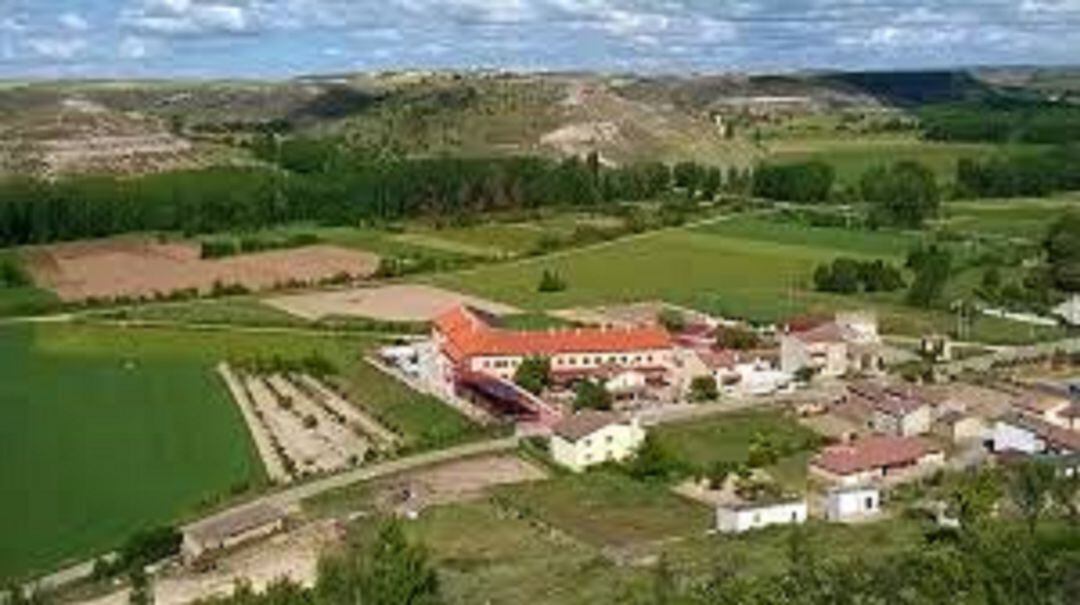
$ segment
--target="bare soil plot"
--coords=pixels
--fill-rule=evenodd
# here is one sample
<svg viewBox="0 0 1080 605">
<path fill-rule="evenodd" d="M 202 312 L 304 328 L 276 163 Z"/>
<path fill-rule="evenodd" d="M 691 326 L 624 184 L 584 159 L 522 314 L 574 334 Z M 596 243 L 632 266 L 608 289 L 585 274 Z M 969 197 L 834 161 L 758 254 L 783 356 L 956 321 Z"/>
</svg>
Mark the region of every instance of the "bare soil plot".
<svg viewBox="0 0 1080 605">
<path fill-rule="evenodd" d="M 219 259 L 201 259 L 199 247 L 194 243 L 179 242 L 161 243 L 143 238 L 124 238 L 36 247 L 27 252 L 28 266 L 38 285 L 54 291 L 64 301 L 75 301 L 89 298 L 148 297 L 193 288 L 207 293 L 217 284 L 230 285 L 239 284 L 253 290 L 265 289 L 290 283 L 309 283 L 343 274 L 358 278 L 369 277 L 377 269 L 378 257 L 373 254 L 327 245 L 264 252 Z"/>
<path fill-rule="evenodd" d="M 341 424 L 289 383 L 281 379 L 246 376 L 243 383 L 258 412 L 259 418 L 272 435 L 278 452 L 285 460 L 285 466 L 295 476 L 332 472 L 354 466 L 363 460 L 368 447 L 366 441 L 345 425 Z"/>
<path fill-rule="evenodd" d="M 217 366 L 217 371 L 222 377 L 234 401 L 240 409 L 268 476 L 274 483 L 286 483 L 290 481 L 291 477 L 275 447 L 273 437 L 263 423 L 253 403 L 250 399 L 246 390 L 227 363 L 222 363 Z"/>
<path fill-rule="evenodd" d="M 357 316 L 389 321 L 414 322 L 429 321 L 456 305 L 466 304 L 487 312 L 500 315 L 518 312 L 515 308 L 492 301 L 426 285 L 403 285 L 379 287 L 283 296 L 271 298 L 264 301 L 269 305 L 305 319 L 317 320 L 330 316 Z"/>
<path fill-rule="evenodd" d="M 308 375 L 290 377 L 297 387 L 306 391 L 311 398 L 332 411 L 332 413 L 346 419 L 349 424 L 377 442 L 383 447 L 392 448 L 401 442 L 401 437 L 388 429 L 376 420 L 317 379 Z"/>
<path fill-rule="evenodd" d="M 502 455 L 479 457 L 457 461 L 387 479 L 380 483 L 375 496 L 376 504 L 381 508 L 391 509 L 399 513 L 421 510 L 428 507 L 470 500 L 482 496 L 489 489 L 496 486 L 538 481 L 548 478 L 547 474 L 540 468 L 516 456 Z"/>
<path fill-rule="evenodd" d="M 181 567 L 154 580 L 154 602 L 160 605 L 181 605 L 217 596 L 231 595 L 238 581 L 247 581 L 256 592 L 264 590 L 274 581 L 285 578 L 309 587 L 315 582 L 320 554 L 340 542 L 341 532 L 333 521 L 324 521 L 304 526 L 261 543 L 237 551 L 217 560 L 212 570 L 200 574 Z"/>
</svg>

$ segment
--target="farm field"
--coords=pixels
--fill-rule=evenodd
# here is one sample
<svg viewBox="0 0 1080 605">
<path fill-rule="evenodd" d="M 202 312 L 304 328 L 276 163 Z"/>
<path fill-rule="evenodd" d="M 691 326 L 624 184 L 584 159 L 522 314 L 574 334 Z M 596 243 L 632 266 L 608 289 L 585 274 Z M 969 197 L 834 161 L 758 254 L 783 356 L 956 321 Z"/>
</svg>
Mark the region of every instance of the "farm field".
<svg viewBox="0 0 1080 605">
<path fill-rule="evenodd" d="M 363 407 L 385 425 L 403 436 L 407 448 L 424 449 L 452 444 L 484 435 L 483 431 L 435 398 L 420 394 L 361 360 L 362 355 L 381 341 L 354 335 L 329 336 L 324 334 L 292 333 L 279 334 L 226 330 L 193 330 L 170 328 L 149 328 L 121 329 L 90 324 L 70 324 L 56 327 L 44 345 L 59 351 L 97 352 L 104 348 L 114 348 L 128 353 L 159 356 L 182 355 L 196 358 L 209 367 L 223 360 L 279 358 L 297 360 L 313 355 L 322 355 L 337 367 L 339 374 L 335 379 L 352 402 Z"/>
<path fill-rule="evenodd" d="M 968 201 L 952 201 L 944 204 L 944 224 L 954 230 L 964 232 L 975 232 L 1013 238 L 1022 238 L 1034 241 L 1041 241 L 1049 225 L 1063 213 L 1069 211 L 1080 211 L 1080 194 L 1063 194 L 1048 198 L 1028 198 Z"/>
<path fill-rule="evenodd" d="M 136 238 L 113 239 L 52 245 L 27 249 L 28 266 L 38 286 L 54 291 L 63 301 L 78 301 L 92 298 L 147 297 L 169 294 L 179 290 L 194 289 L 204 293 L 219 285 L 229 286 L 239 284 L 251 289 L 265 289 L 293 281 L 312 282 L 345 274 L 355 277 L 367 277 L 374 273 L 378 264 L 377 256 L 334 246 L 321 245 L 243 255 L 220 259 L 201 259 L 198 245 L 182 242 L 162 243 Z"/>
<path fill-rule="evenodd" d="M 170 521 L 229 494 L 261 483 L 263 473 L 250 445 L 241 417 L 203 361 L 182 353 L 164 355 L 118 347 L 108 338 L 97 340 L 95 347 L 65 347 L 71 336 L 56 326 L 0 327 L 0 437 L 6 454 L 0 459 L 0 536 L 0 579 L 41 570 L 115 546 L 133 532 Z"/>
<path fill-rule="evenodd" d="M 569 252 L 553 258 L 543 258 L 430 277 L 432 283 L 534 310 L 661 299 L 712 312 L 761 320 L 771 320 L 810 308 L 861 304 L 854 300 L 804 291 L 816 266 L 843 254 L 868 258 L 886 257 L 897 262 L 912 240 L 904 235 L 858 233 L 835 229 L 810 229 L 799 225 L 775 224 L 752 218 L 740 218 L 706 227 L 658 232 L 596 248 Z M 552 269 L 567 281 L 566 291 L 540 294 L 535 291 L 543 270 Z"/>
<path fill-rule="evenodd" d="M 915 336 L 932 331 L 945 332 L 955 325 L 955 318 L 945 313 L 912 308 L 904 304 L 902 292 L 843 296 L 813 291 L 811 281 L 814 268 L 839 256 L 884 260 L 902 265 L 909 248 L 920 240 L 917 233 L 886 231 L 871 232 L 809 226 L 744 216 L 703 226 L 649 233 L 596 247 L 570 251 L 548 258 L 535 258 L 423 278 L 429 283 L 536 311 L 584 306 L 662 300 L 716 314 L 770 323 L 800 313 L 826 313 L 842 309 L 867 308 L 877 311 L 884 332 Z M 975 322 L 971 337 L 993 343 L 1021 343 L 1059 335 L 1059 329 L 1034 329 L 1029 326 L 986 317 Z M 538 294 L 537 287 L 544 270 L 556 271 L 568 284 L 564 291 Z"/>
<path fill-rule="evenodd" d="M 0 461 L 0 490 L 9 495 L 0 504 L 0 579 L 44 569 L 112 548 L 136 530 L 174 520 L 239 490 L 261 484 L 264 478 L 240 415 L 211 368 L 222 359 L 255 358 L 299 359 L 319 352 L 339 368 L 338 382 L 353 400 L 403 437 L 405 449 L 416 450 L 455 443 L 484 435 L 478 428 L 437 400 L 415 393 L 361 361 L 360 354 L 377 341 L 355 337 L 237 331 L 112 327 L 85 323 L 0 326 L 0 435 L 7 455 Z"/>
<path fill-rule="evenodd" d="M 909 135 L 898 136 L 794 138 L 771 140 L 767 143 L 770 160 L 780 163 L 816 160 L 824 161 L 834 166 L 840 184 L 856 185 L 865 171 L 873 167 L 901 161 L 918 161 L 931 169 L 942 183 L 952 182 L 955 178 L 956 163 L 963 158 L 980 158 L 1002 152 L 1000 147 L 986 144 L 946 143 L 924 141 Z"/>
</svg>

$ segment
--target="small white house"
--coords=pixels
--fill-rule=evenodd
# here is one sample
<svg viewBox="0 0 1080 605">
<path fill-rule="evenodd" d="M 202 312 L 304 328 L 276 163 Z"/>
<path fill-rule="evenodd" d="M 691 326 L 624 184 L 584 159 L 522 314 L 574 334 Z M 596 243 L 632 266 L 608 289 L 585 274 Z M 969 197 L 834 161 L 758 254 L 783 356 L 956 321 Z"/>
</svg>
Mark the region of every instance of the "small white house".
<svg viewBox="0 0 1080 605">
<path fill-rule="evenodd" d="M 726 504 L 718 506 L 716 512 L 716 529 L 722 533 L 740 533 L 773 525 L 802 524 L 807 520 L 808 508 L 805 499 L 794 500 L 761 502 L 742 502 L 734 504 Z"/>
<path fill-rule="evenodd" d="M 550 452 L 553 459 L 558 463 L 577 472 L 581 471 L 590 466 L 610 461 L 621 461 L 631 457 L 645 439 L 645 431 L 641 426 L 637 418 L 627 419 L 616 413 L 607 412 L 585 411 L 571 416 L 563 420 L 554 427 L 550 443 Z"/>
<path fill-rule="evenodd" d="M 827 494 L 826 503 L 826 518 L 831 521 L 841 522 L 866 519 L 880 514 L 880 491 L 873 487 L 852 487 L 832 490 Z"/>
</svg>

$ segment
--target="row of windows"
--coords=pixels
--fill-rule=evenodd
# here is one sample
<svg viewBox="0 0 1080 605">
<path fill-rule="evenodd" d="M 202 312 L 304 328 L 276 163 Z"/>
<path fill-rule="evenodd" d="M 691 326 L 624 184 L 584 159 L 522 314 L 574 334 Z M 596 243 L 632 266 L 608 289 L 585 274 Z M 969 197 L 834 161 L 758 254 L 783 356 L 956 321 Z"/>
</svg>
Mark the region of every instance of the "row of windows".
<svg viewBox="0 0 1080 605">
<path fill-rule="evenodd" d="M 655 357 L 651 354 L 643 355 L 610 355 L 606 357 L 598 355 L 594 356 L 585 355 L 577 356 L 556 357 L 553 362 L 557 365 L 580 366 L 609 364 L 648 363 L 653 363 Z M 502 369 L 515 367 L 521 363 L 519 359 L 497 359 L 495 360 L 482 360 L 481 367 L 489 369 Z"/>
</svg>

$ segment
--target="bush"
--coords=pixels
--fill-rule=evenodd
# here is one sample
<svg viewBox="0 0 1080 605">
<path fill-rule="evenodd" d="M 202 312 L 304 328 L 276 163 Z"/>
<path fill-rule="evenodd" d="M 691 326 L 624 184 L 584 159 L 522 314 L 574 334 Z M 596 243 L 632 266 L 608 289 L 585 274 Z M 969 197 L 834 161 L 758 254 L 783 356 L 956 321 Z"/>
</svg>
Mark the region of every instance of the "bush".
<svg viewBox="0 0 1080 605">
<path fill-rule="evenodd" d="M 0 287 L 23 287 L 31 284 L 31 280 L 29 276 L 17 262 L 11 259 L 0 260 Z"/>
<path fill-rule="evenodd" d="M 550 270 L 544 270 L 538 285 L 538 292 L 543 293 L 550 293 L 564 291 L 567 287 L 566 283 L 557 272 Z"/>
<path fill-rule="evenodd" d="M 800 163 L 767 165 L 761 166 L 753 175 L 753 194 L 758 197 L 782 201 L 801 202 L 824 202 L 829 200 L 835 178 L 835 171 L 831 165 L 820 161 L 812 161 Z"/>
<path fill-rule="evenodd" d="M 514 381 L 517 385 L 535 395 L 539 395 L 546 387 L 550 385 L 550 359 L 543 357 L 528 357 L 521 362 L 515 370 Z"/>
<path fill-rule="evenodd" d="M 203 259 L 211 259 L 227 257 L 237 254 L 237 246 L 233 240 L 217 239 L 219 240 L 208 240 L 201 243 L 200 257 Z"/>
<path fill-rule="evenodd" d="M 690 385 L 690 399 L 695 402 L 715 401 L 719 395 L 717 387 L 716 380 L 713 376 L 707 375 L 705 376 L 699 376 L 692 379 Z"/>
<path fill-rule="evenodd" d="M 574 405 L 575 409 L 610 410 L 612 405 L 611 395 L 606 389 L 603 384 L 589 380 L 584 380 L 577 383 L 575 387 L 575 396 Z"/>
</svg>

